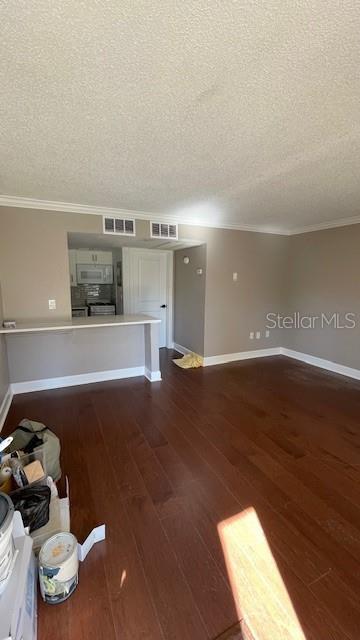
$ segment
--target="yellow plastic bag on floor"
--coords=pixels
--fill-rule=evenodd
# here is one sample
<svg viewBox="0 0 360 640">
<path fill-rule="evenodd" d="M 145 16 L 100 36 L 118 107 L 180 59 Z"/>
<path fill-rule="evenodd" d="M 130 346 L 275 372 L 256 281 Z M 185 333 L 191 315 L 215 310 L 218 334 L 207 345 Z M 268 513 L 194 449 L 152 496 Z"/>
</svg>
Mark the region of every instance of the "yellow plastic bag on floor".
<svg viewBox="0 0 360 640">
<path fill-rule="evenodd" d="M 193 368 L 197 368 L 203 366 L 203 359 L 200 355 L 193 353 L 189 353 L 178 359 L 173 359 L 173 362 L 178 366 L 185 369 Z"/>
</svg>

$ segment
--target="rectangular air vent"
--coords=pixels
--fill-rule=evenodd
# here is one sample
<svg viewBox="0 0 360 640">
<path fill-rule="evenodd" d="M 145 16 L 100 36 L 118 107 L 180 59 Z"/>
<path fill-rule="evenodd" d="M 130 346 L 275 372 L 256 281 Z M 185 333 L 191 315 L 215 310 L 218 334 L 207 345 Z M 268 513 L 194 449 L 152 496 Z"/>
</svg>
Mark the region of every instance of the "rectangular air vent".
<svg viewBox="0 0 360 640">
<path fill-rule="evenodd" d="M 103 232 L 106 234 L 113 234 L 120 235 L 135 236 L 135 220 L 131 219 L 124 219 L 115 217 L 103 216 Z"/>
<path fill-rule="evenodd" d="M 151 238 L 155 238 L 178 239 L 178 224 L 172 224 L 156 222 L 151 222 L 150 224 Z"/>
</svg>

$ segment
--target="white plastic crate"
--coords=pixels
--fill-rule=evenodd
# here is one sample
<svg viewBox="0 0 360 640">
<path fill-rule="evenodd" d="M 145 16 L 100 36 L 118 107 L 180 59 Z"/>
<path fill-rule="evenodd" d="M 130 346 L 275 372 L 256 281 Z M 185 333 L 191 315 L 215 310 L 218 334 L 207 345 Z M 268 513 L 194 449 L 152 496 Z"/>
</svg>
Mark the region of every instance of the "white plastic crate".
<svg viewBox="0 0 360 640">
<path fill-rule="evenodd" d="M 18 552 L 12 574 L 4 592 L 0 598 L 0 640 L 36 640 L 37 636 L 37 567 L 32 549 L 33 543 L 31 537 L 25 533 L 20 513 L 15 511 L 13 536 L 15 548 Z"/>
</svg>

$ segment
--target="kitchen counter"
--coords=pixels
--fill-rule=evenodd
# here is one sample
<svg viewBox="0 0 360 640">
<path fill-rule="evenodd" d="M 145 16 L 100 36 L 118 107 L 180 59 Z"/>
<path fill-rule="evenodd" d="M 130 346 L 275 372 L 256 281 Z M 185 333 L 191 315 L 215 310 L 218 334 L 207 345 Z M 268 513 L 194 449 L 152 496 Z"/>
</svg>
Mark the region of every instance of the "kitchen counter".
<svg viewBox="0 0 360 640">
<path fill-rule="evenodd" d="M 138 315 L 96 316 L 80 318 L 74 318 L 64 321 L 60 320 L 47 322 L 41 321 L 34 321 L 27 323 L 17 323 L 15 328 L 0 328 L 0 334 L 33 333 L 38 332 L 94 328 L 101 327 L 140 325 L 157 324 L 161 322 L 158 318 L 140 314 Z"/>
<path fill-rule="evenodd" d="M 13 393 L 21 393 L 138 376 L 144 376 L 151 382 L 162 380 L 159 365 L 159 319 L 148 315 L 118 315 L 116 316 L 98 316 L 75 318 L 66 320 L 19 322 L 15 328 L 0 328 L 0 333 L 5 335 L 7 347 L 11 388 Z"/>
</svg>

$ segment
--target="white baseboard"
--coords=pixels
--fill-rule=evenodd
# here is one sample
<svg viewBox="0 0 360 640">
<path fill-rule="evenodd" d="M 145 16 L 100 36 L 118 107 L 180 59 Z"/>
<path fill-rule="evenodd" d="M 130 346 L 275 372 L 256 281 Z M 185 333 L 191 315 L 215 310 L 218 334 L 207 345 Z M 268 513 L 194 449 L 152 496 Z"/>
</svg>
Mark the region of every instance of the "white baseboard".
<svg viewBox="0 0 360 640">
<path fill-rule="evenodd" d="M 179 344 L 174 342 L 172 346 L 173 346 L 173 349 L 177 351 L 183 355 L 186 355 L 190 353 L 194 353 L 189 349 Z"/>
<path fill-rule="evenodd" d="M 103 381 L 145 376 L 150 382 L 161 381 L 161 372 L 149 370 L 142 366 L 129 368 L 103 371 L 68 376 L 12 383 L 0 407 L 0 431 L 4 423 L 11 404 L 13 395 L 37 391 L 94 383 Z M 360 380 L 360 370 L 307 354 L 280 347 L 262 349 L 212 356 L 204 357 L 203 366 L 210 366 L 248 359 L 268 357 L 278 355 L 283 355 L 323 369 L 355 379 Z M 192 352 L 186 348 L 174 343 L 174 349 L 185 355 Z"/>
<path fill-rule="evenodd" d="M 112 380 L 143 376 L 145 375 L 145 369 L 143 365 L 138 367 L 126 368 L 122 369 L 101 371 L 84 374 L 80 374 L 68 376 L 12 383 L 11 390 L 14 395 L 23 393 L 73 386 Z"/>
<path fill-rule="evenodd" d="M 8 412 L 10 408 L 13 395 L 13 393 L 11 388 L 9 385 L 8 391 L 7 391 L 3 400 L 0 407 L 0 432 L 5 422 Z"/>
<path fill-rule="evenodd" d="M 292 350 L 285 348 L 280 349 L 281 354 L 286 356 L 303 362 L 341 375 L 347 376 L 355 379 L 360 380 L 360 370 L 336 363 L 335 362 Z"/>
<path fill-rule="evenodd" d="M 360 370 L 343 365 L 327 360 L 293 350 L 281 347 L 270 348 L 226 354 L 215 356 L 210 356 L 204 357 L 204 361 L 203 366 L 210 366 L 248 359 L 267 357 L 277 355 L 283 355 L 326 370 L 355 379 L 360 380 Z"/>
<path fill-rule="evenodd" d="M 213 356 L 208 356 L 204 357 L 203 362 L 204 367 L 211 366 L 221 364 L 248 359 L 267 357 L 277 355 L 281 353 L 280 347 L 275 347 L 271 348 L 261 349 L 256 350 L 246 351 L 235 353 L 231 353 Z"/>
<path fill-rule="evenodd" d="M 162 380 L 161 376 L 161 372 L 160 370 L 156 371 L 150 371 L 149 369 L 145 368 L 145 377 L 151 382 L 160 381 Z"/>
</svg>

